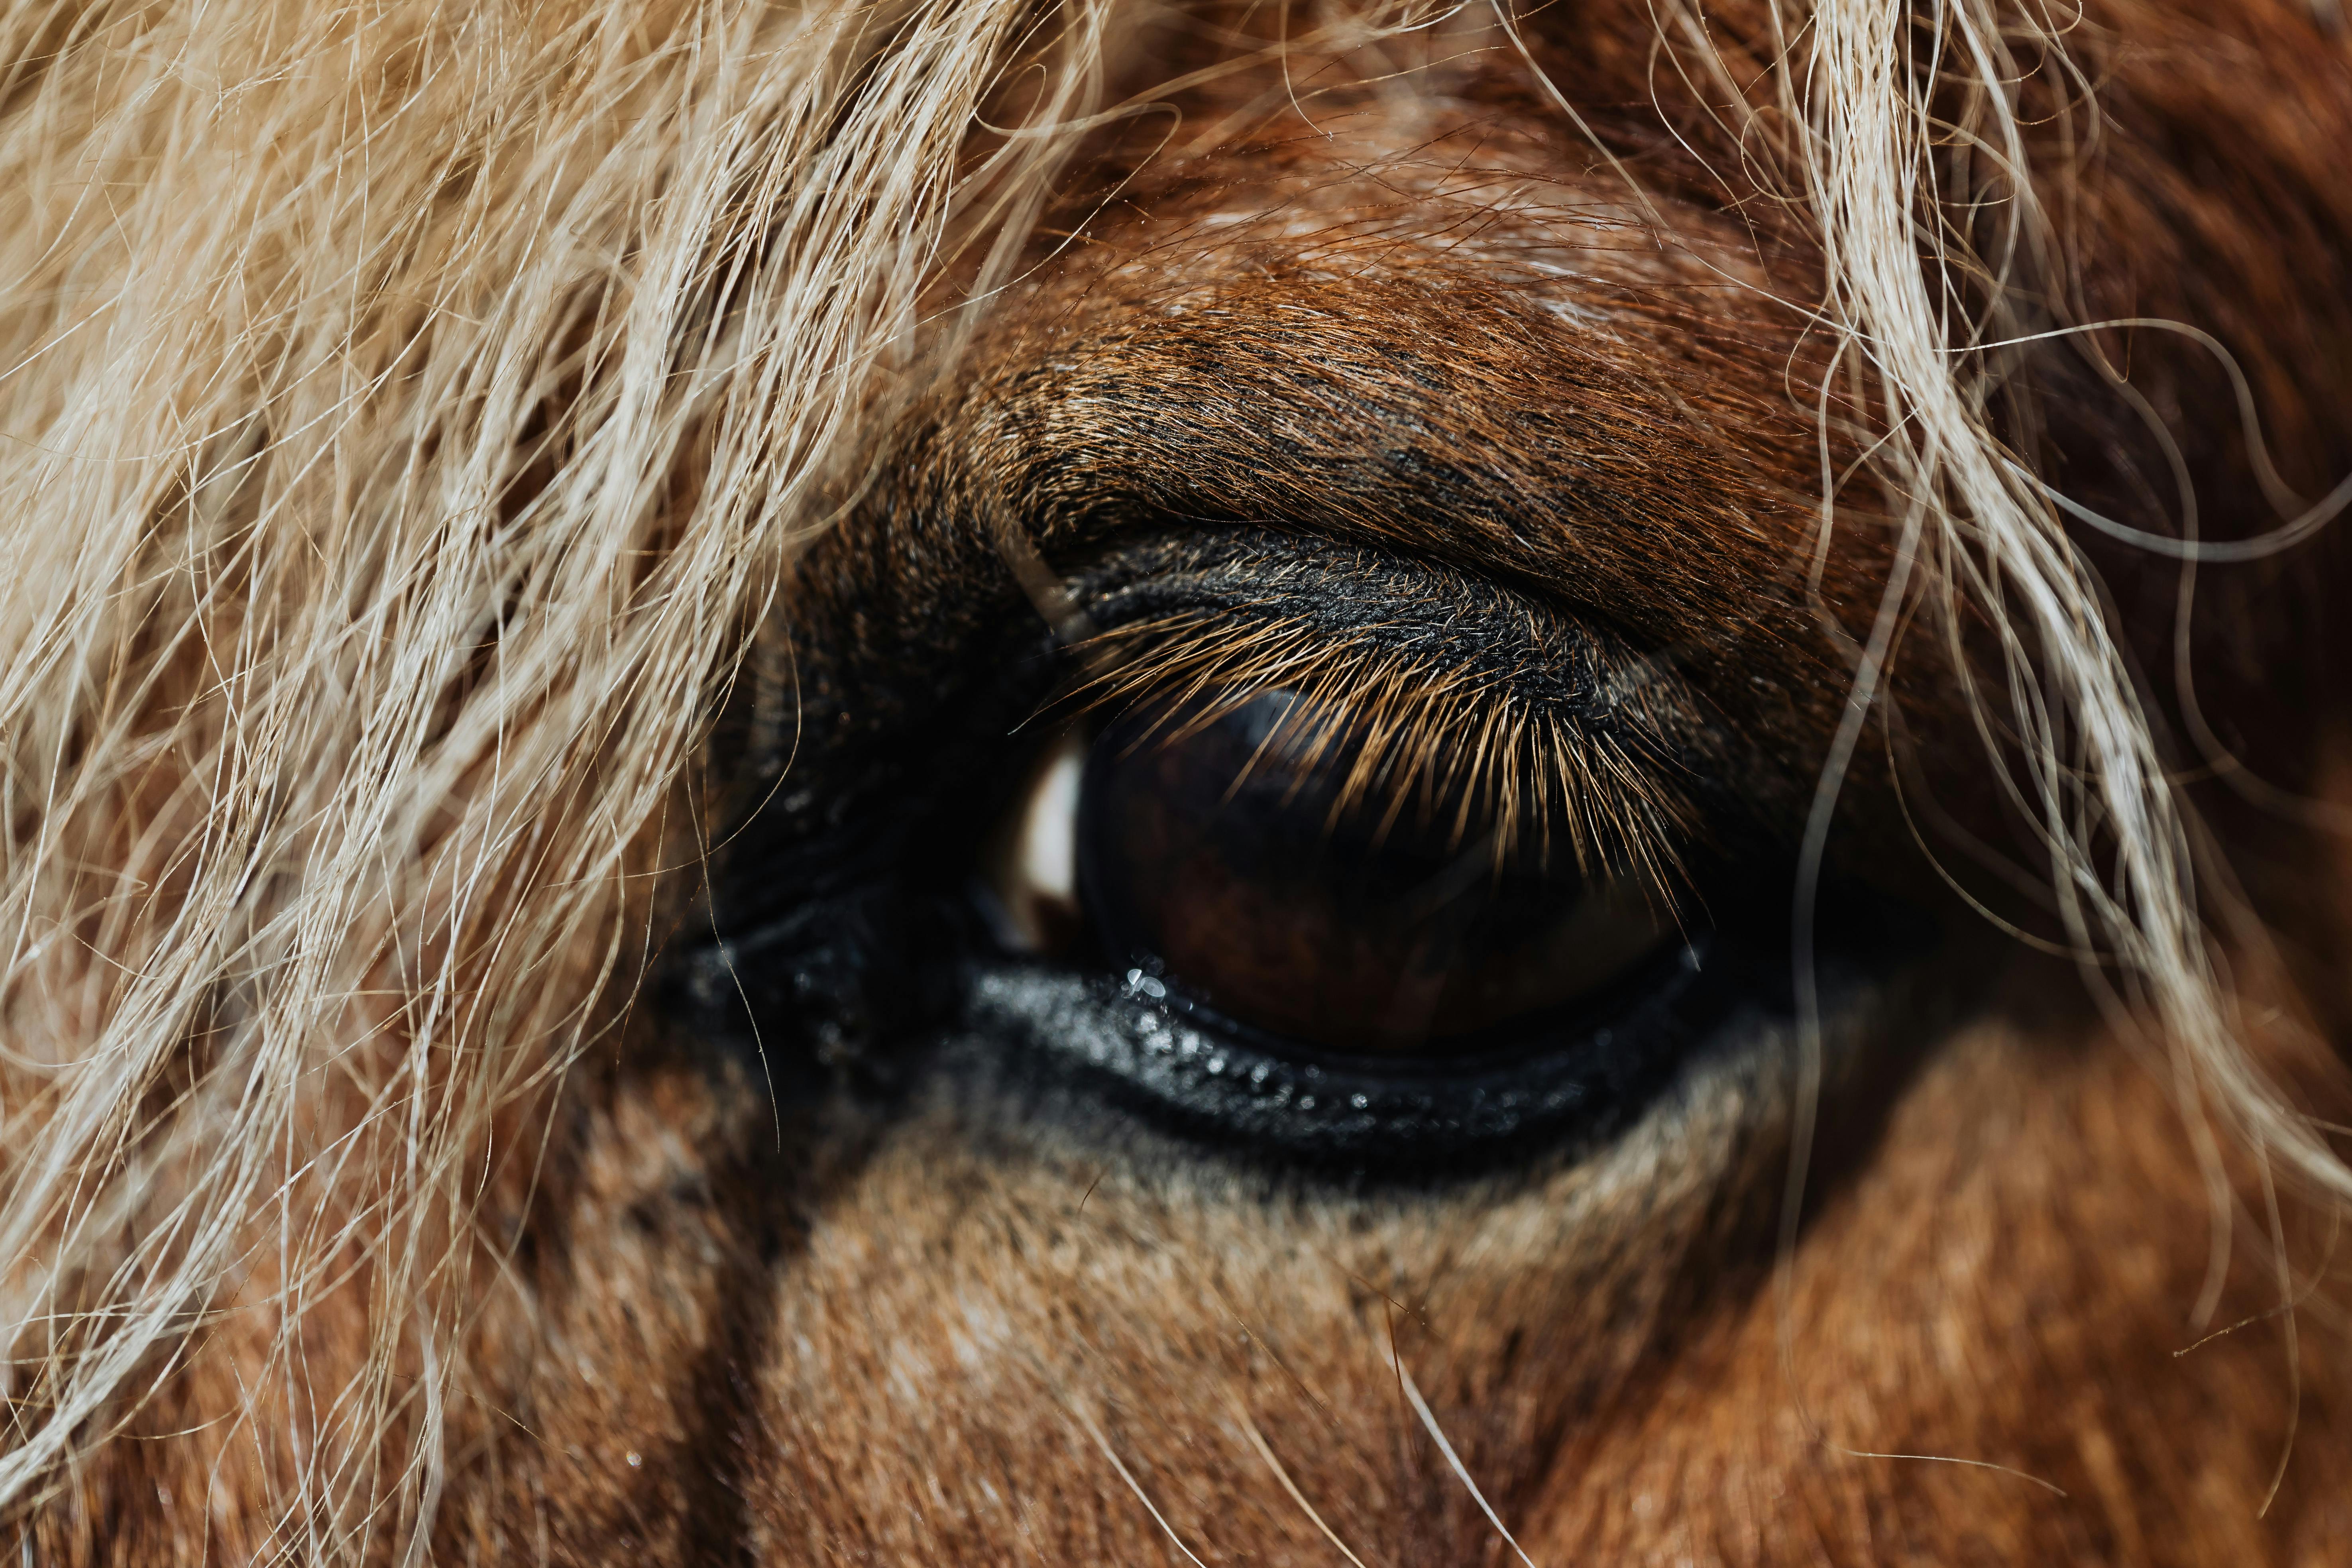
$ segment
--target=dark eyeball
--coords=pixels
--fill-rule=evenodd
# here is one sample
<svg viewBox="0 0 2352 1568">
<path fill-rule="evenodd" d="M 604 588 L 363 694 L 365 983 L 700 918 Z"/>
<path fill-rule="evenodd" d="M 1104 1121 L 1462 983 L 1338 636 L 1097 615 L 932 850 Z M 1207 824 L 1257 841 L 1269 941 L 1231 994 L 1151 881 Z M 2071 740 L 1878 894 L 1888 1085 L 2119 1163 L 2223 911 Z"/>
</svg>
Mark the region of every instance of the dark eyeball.
<svg viewBox="0 0 2352 1568">
<path fill-rule="evenodd" d="M 1236 705 L 1205 701 L 1139 707 L 1106 727 L 1079 757 L 1065 748 L 1039 769 L 994 881 L 1024 946 L 1059 947 L 1050 934 L 1082 921 L 1114 968 L 1135 969 L 1234 1023 L 1326 1052 L 1352 1057 L 1441 1057 L 1481 1051 L 1601 991 L 1675 934 L 1661 897 L 1629 879 L 1580 872 L 1563 834 L 1543 820 L 1501 821 L 1476 789 L 1430 784 L 1441 772 L 1425 758 L 1416 778 L 1400 779 L 1351 727 L 1292 692 L 1265 691 Z"/>
</svg>

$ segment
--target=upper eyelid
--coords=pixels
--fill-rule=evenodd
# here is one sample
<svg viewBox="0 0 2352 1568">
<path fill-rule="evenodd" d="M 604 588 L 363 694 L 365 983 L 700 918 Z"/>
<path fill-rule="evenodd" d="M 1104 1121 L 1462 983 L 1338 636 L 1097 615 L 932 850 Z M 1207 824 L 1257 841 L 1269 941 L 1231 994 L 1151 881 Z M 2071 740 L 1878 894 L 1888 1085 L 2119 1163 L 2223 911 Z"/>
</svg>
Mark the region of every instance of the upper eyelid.
<svg viewBox="0 0 2352 1568">
<path fill-rule="evenodd" d="M 1682 878 L 1685 846 L 1702 825 L 1663 749 L 1638 742 L 1636 725 L 1599 731 L 1525 700 L 1505 684 L 1365 644 L 1328 640 L 1297 621 L 1264 620 L 1244 626 L 1213 615 L 1150 626 L 1129 658 L 1086 683 L 1090 705 L 1111 706 L 1156 698 L 1192 706 L 1194 726 L 1268 690 L 1288 691 L 1345 738 L 1317 740 L 1312 761 L 1345 770 L 1334 813 L 1358 805 L 1376 814 L 1381 833 L 1416 809 L 1465 837 L 1475 821 L 1494 834 L 1496 855 L 1507 855 L 1532 833 L 1548 841 L 1555 820 L 1567 827 L 1568 848 L 1580 870 L 1621 869 L 1664 889 Z"/>
<path fill-rule="evenodd" d="M 1709 822 L 1694 799 L 1695 755 L 1714 742 L 1701 710 L 1676 680 L 1612 637 L 1462 574 L 1352 552 L 1342 565 L 1315 563 L 1300 540 L 1242 535 L 1209 570 L 1102 572 L 1080 599 L 1099 629 L 1077 647 L 1082 671 L 1048 708 L 1113 709 L 1141 700 L 1231 707 L 1272 689 L 1300 695 L 1348 736 L 1347 772 L 1335 809 L 1366 805 L 1384 829 L 1418 801 L 1424 815 L 1444 808 L 1494 828 L 1499 855 L 1519 832 L 1564 830 L 1578 866 L 1632 872 L 1664 889 L 1682 879 L 1685 850 L 1708 837 Z M 1362 614 L 1383 597 L 1413 599 L 1418 616 Z M 1376 591 L 1362 600 L 1347 595 L 1369 576 Z"/>
<path fill-rule="evenodd" d="M 1072 577 L 1068 594 L 1091 626 L 1111 640 L 1152 619 L 1211 613 L 1230 617 L 1293 618 L 1334 640 L 1345 638 L 1411 657 L 1433 656 L 1536 701 L 1562 707 L 1600 726 L 1633 716 L 1648 700 L 1680 707 L 1674 673 L 1639 652 L 1601 617 L 1531 596 L 1482 574 L 1400 552 L 1339 543 L 1318 536 L 1244 527 L 1136 540 Z"/>
</svg>

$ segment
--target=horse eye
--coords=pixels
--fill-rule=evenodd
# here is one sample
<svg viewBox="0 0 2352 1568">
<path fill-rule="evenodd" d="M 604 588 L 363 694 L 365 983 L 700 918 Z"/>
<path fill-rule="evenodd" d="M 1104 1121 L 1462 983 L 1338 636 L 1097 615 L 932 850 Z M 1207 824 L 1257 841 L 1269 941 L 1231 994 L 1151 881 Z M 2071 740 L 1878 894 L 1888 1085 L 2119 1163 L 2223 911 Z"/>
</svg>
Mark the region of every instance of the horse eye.
<svg viewBox="0 0 2352 1568">
<path fill-rule="evenodd" d="M 1084 749 L 1060 748 L 1034 774 L 997 860 L 992 887 L 1021 946 L 1052 957 L 1084 952 L 1179 999 L 1194 1016 L 1319 1057 L 1430 1067 L 1534 1041 L 1569 1023 L 1676 937 L 1662 898 L 1632 879 L 1579 861 L 1567 835 L 1524 805 L 1507 816 L 1495 804 L 1534 793 L 1434 785 L 1430 766 L 1401 777 L 1348 722 L 1295 693 L 1276 690 L 1238 702 L 1143 706 L 1107 726 Z"/>
</svg>

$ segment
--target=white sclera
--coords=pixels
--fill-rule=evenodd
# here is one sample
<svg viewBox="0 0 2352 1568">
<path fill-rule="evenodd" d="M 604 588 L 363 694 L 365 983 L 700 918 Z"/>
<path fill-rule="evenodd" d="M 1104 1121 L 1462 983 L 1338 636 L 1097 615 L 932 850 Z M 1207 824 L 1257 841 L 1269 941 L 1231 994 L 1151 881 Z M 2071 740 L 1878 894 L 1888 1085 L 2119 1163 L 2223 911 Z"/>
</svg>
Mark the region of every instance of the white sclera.
<svg viewBox="0 0 2352 1568">
<path fill-rule="evenodd" d="M 1015 945 L 1022 951 L 1038 953 L 1054 952 L 1067 937 L 1078 915 L 1076 861 L 1076 822 L 1087 753 L 1083 741 L 1075 734 L 1066 737 L 1039 759 L 1021 802 L 1012 832 L 999 860 L 995 889 Z"/>
<path fill-rule="evenodd" d="M 1017 863 L 1024 888 L 1039 899 L 1075 906 L 1076 896 L 1076 821 L 1085 760 L 1083 749 L 1073 739 L 1057 747 L 1042 773 L 1024 809 L 1016 846 Z"/>
</svg>

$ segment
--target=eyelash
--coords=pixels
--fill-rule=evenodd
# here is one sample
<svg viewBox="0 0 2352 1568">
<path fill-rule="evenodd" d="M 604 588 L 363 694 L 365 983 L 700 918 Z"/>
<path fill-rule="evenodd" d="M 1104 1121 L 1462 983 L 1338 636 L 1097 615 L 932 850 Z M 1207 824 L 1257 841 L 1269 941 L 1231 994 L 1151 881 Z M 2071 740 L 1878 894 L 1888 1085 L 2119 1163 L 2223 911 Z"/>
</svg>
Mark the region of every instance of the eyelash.
<svg viewBox="0 0 2352 1568">
<path fill-rule="evenodd" d="M 1680 768 L 1649 735 L 1657 721 L 1631 702 L 1603 715 L 1561 716 L 1515 693 L 1510 679 L 1353 636 L 1333 636 L 1299 619 L 1194 612 L 1102 631 L 1070 649 L 1089 672 L 1055 708 L 1095 715 L 1152 700 L 1185 707 L 1190 726 L 1200 727 L 1277 689 L 1333 721 L 1311 746 L 1352 745 L 1357 756 L 1332 814 L 1377 804 L 1381 832 L 1408 816 L 1423 827 L 1449 811 L 1451 842 L 1460 846 L 1483 824 L 1498 865 L 1528 847 L 1548 859 L 1554 822 L 1566 826 L 1569 853 L 1578 872 L 1627 874 L 1671 899 L 1689 887 L 1684 850 L 1696 837 L 1700 818 L 1675 784 Z"/>
</svg>

